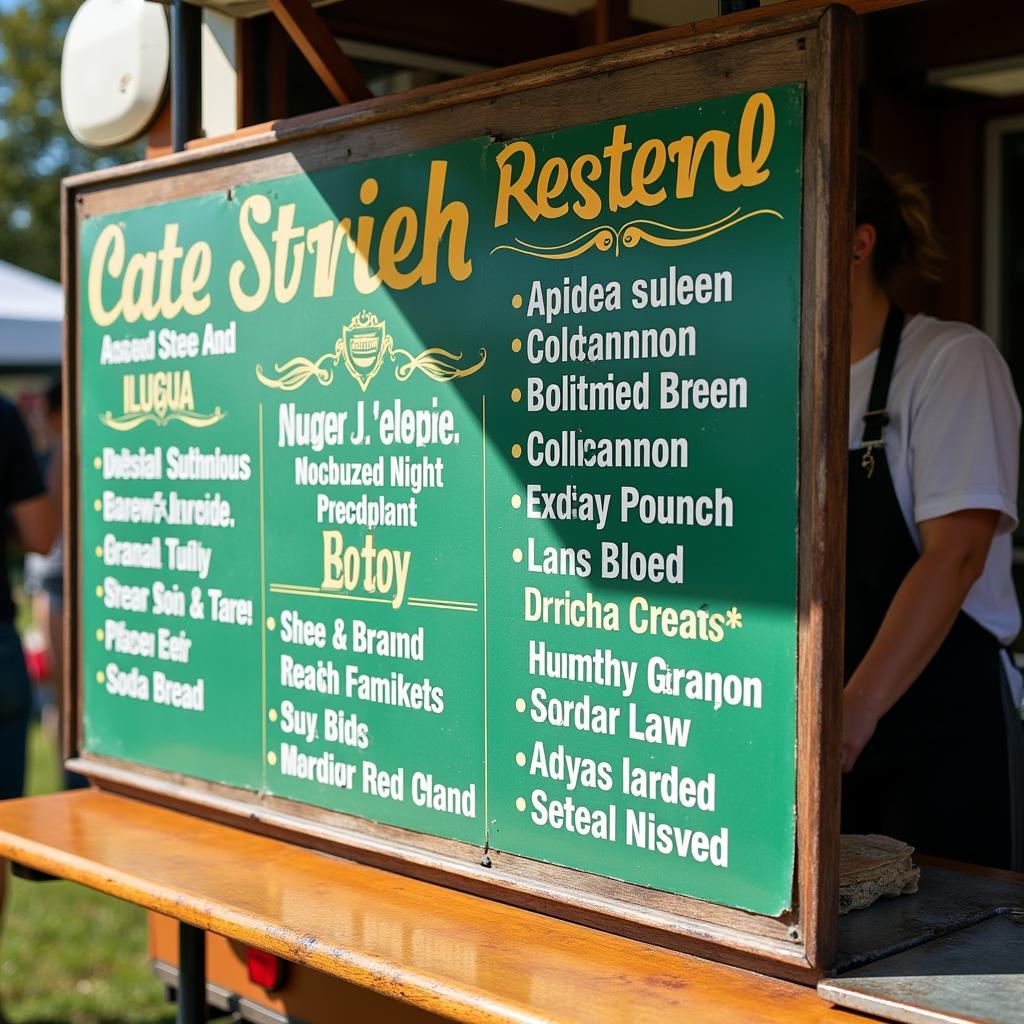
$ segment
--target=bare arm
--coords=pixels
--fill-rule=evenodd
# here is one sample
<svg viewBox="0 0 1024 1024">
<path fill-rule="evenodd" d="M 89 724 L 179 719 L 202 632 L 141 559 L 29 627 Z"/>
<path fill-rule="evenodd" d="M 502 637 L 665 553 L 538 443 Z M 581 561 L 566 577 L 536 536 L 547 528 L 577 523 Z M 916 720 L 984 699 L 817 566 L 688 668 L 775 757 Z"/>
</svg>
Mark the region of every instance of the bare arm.
<svg viewBox="0 0 1024 1024">
<path fill-rule="evenodd" d="M 49 552 L 57 535 L 56 522 L 52 502 L 48 495 L 45 494 L 13 504 L 9 509 L 10 517 L 15 529 L 19 543 L 25 550 L 45 554 Z"/>
<path fill-rule="evenodd" d="M 883 715 L 899 700 L 934 656 L 952 626 L 970 588 L 981 575 L 1000 515 L 995 510 L 969 509 L 919 523 L 923 551 L 897 590 L 875 639 L 845 688 L 842 750 L 844 771 L 850 771 Z"/>
<path fill-rule="evenodd" d="M 54 447 L 51 453 L 46 476 L 46 486 L 53 504 L 58 534 L 62 527 L 63 501 L 63 464 L 62 445 L 59 441 Z"/>
</svg>

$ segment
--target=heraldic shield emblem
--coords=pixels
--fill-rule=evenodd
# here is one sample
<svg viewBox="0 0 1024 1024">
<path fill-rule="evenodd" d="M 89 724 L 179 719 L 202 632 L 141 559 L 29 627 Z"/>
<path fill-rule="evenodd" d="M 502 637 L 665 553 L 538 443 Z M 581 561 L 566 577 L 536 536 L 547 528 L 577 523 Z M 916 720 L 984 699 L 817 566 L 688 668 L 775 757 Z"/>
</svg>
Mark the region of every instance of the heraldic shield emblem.
<svg viewBox="0 0 1024 1024">
<path fill-rule="evenodd" d="M 350 375 L 364 392 L 380 370 L 386 356 L 394 365 L 394 378 L 401 383 L 408 381 L 416 371 L 435 381 L 443 383 L 473 375 L 486 364 L 487 351 L 480 347 L 478 360 L 467 366 L 459 366 L 463 353 L 454 353 L 442 347 L 431 346 L 415 352 L 395 346 L 394 339 L 387 332 L 385 322 L 364 309 L 342 327 L 342 336 L 337 338 L 333 349 L 313 358 L 297 356 L 273 366 L 277 377 L 267 375 L 259 362 L 255 368 L 257 379 L 267 387 L 289 391 L 294 390 L 313 380 L 326 387 L 334 381 L 334 368 L 343 362 Z"/>
<path fill-rule="evenodd" d="M 350 374 L 359 384 L 364 392 L 371 380 L 378 374 L 386 354 L 390 353 L 392 338 L 386 332 L 385 322 L 378 319 L 376 315 L 364 310 L 353 317 L 348 325 L 343 326 L 341 342 L 341 354 L 346 367 Z"/>
</svg>

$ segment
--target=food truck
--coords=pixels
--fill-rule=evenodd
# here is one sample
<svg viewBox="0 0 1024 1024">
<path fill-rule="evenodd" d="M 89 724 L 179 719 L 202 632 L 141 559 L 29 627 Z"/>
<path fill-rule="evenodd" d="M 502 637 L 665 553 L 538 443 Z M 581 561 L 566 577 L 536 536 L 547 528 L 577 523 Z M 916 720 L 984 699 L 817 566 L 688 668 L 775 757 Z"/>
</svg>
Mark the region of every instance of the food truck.
<svg viewBox="0 0 1024 1024">
<path fill-rule="evenodd" d="M 996 242 L 962 208 L 961 181 L 991 181 L 1011 205 L 1024 87 L 997 97 L 967 90 L 1010 67 L 996 45 L 1024 48 L 1014 4 L 988 4 L 1008 28 L 952 37 L 952 24 L 980 25 L 982 4 L 781 3 L 658 27 L 625 3 L 438 5 L 272 2 L 171 9 L 169 109 L 151 102 L 147 159 L 67 180 L 64 191 L 68 604 L 65 755 L 94 788 L 0 807 L 0 849 L 26 871 L 73 878 L 149 908 L 155 971 L 178 996 L 179 1021 L 204 1020 L 207 1003 L 248 1020 L 767 1020 L 1017 1020 L 1024 876 L 926 861 L 918 890 L 840 917 L 840 891 L 909 856 L 839 838 L 843 572 L 853 168 L 858 141 L 934 174 L 943 223 L 962 228 L 948 289 L 915 297 L 1009 335 L 1017 224 L 999 216 Z M 978 138 L 997 155 L 984 168 L 947 139 Z M 985 251 L 985 278 L 967 269 Z"/>
</svg>

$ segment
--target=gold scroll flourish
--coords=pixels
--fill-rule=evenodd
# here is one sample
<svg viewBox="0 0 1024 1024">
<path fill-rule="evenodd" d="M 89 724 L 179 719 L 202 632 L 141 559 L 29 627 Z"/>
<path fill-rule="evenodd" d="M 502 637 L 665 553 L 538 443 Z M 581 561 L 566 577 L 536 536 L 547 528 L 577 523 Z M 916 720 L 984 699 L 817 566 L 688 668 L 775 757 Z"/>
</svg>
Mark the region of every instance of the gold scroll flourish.
<svg viewBox="0 0 1024 1024">
<path fill-rule="evenodd" d="M 298 388 L 311 378 L 316 378 L 321 385 L 326 386 L 332 383 L 334 376 L 334 369 L 341 358 L 343 340 L 338 338 L 334 351 L 325 353 L 314 361 L 300 356 L 283 363 L 274 365 L 274 371 L 280 375 L 275 379 L 265 375 L 261 364 L 256 364 L 256 375 L 259 381 L 267 387 L 290 391 Z M 325 366 L 326 361 L 331 361 L 334 366 Z"/>
<path fill-rule="evenodd" d="M 395 377 L 401 382 L 407 381 L 415 371 L 419 370 L 432 379 L 439 382 L 446 382 L 456 379 L 470 376 L 483 367 L 487 358 L 487 350 L 481 347 L 479 361 L 469 367 L 460 367 L 456 365 L 463 357 L 462 353 L 452 353 L 440 348 L 428 348 L 416 355 L 403 349 L 392 348 L 390 354 L 393 362 L 398 355 L 407 361 L 396 366 Z"/>
<path fill-rule="evenodd" d="M 620 232 L 621 245 L 626 248 L 634 248 L 642 241 L 661 247 L 678 247 L 692 244 L 729 229 L 750 218 L 762 215 L 769 215 L 784 219 L 777 211 L 769 209 L 760 209 L 740 215 L 738 210 L 723 222 L 716 225 L 709 225 L 704 228 L 680 228 L 650 220 L 636 220 L 624 225 Z M 676 237 L 662 235 L 658 232 L 676 233 Z M 685 232 L 688 237 L 678 237 Z"/>
<path fill-rule="evenodd" d="M 593 248 L 606 252 L 614 249 L 614 255 L 618 256 L 621 248 L 633 249 L 642 241 L 661 247 L 679 247 L 692 244 L 729 229 L 750 218 L 762 215 L 770 215 L 784 220 L 782 213 L 771 209 L 762 209 L 742 213 L 739 207 L 725 216 L 707 224 L 688 227 L 676 226 L 648 219 L 636 219 L 616 228 L 606 225 L 594 228 L 565 243 L 553 246 L 541 246 L 516 237 L 516 245 L 505 244 L 494 247 L 491 254 L 504 250 L 549 260 L 572 259 Z"/>
<path fill-rule="evenodd" d="M 433 347 L 416 354 L 394 346 L 391 337 L 387 336 L 384 341 L 384 352 L 393 363 L 400 357 L 404 360 L 395 367 L 395 378 L 404 383 L 418 370 L 435 381 L 444 382 L 470 376 L 483 367 L 487 358 L 486 349 L 480 348 L 480 359 L 469 367 L 461 367 L 456 364 L 464 358 L 462 353 L 453 353 L 439 347 Z M 258 380 L 267 387 L 284 390 L 296 390 L 313 377 L 323 386 L 329 386 L 334 380 L 334 369 L 341 361 L 344 344 L 343 339 L 338 339 L 332 352 L 325 353 L 314 361 L 304 357 L 296 357 L 282 364 L 275 364 L 274 371 L 280 375 L 276 378 L 267 377 L 260 363 L 255 367 Z"/>
<path fill-rule="evenodd" d="M 132 430 L 146 422 L 151 422 L 159 426 L 163 426 L 172 421 L 182 422 L 188 426 L 201 429 L 214 425 L 225 417 L 226 413 L 218 406 L 212 413 L 201 413 L 182 411 L 173 411 L 162 414 L 151 412 L 124 415 L 115 417 L 109 410 L 100 416 L 100 420 L 105 426 L 122 432 Z"/>
<path fill-rule="evenodd" d="M 608 252 L 614 246 L 618 249 L 618 233 L 612 226 L 604 225 L 589 230 L 569 241 L 555 246 L 540 246 L 515 237 L 516 245 L 504 244 L 494 247 L 489 254 L 505 250 L 552 260 L 561 260 L 574 258 L 593 248 Z"/>
</svg>

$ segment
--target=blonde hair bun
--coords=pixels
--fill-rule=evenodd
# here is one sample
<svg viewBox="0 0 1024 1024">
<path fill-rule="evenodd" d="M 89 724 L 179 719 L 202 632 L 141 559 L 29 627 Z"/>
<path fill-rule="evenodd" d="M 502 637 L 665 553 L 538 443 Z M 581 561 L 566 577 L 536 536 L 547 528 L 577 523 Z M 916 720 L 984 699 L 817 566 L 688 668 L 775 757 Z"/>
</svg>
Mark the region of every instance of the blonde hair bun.
<svg viewBox="0 0 1024 1024">
<path fill-rule="evenodd" d="M 934 281 L 942 280 L 941 268 L 945 257 L 943 247 L 938 238 L 933 221 L 930 201 L 923 186 L 907 174 L 891 174 L 890 180 L 907 233 L 905 244 L 905 262 L 923 278 Z"/>
<path fill-rule="evenodd" d="M 933 223 L 930 202 L 922 185 L 906 174 L 887 175 L 873 158 L 861 152 L 858 157 L 856 204 L 856 224 L 870 224 L 875 228 L 876 240 L 872 255 L 873 270 L 879 281 L 885 285 L 899 269 L 907 266 L 924 279 L 940 281 L 944 252 Z"/>
</svg>

